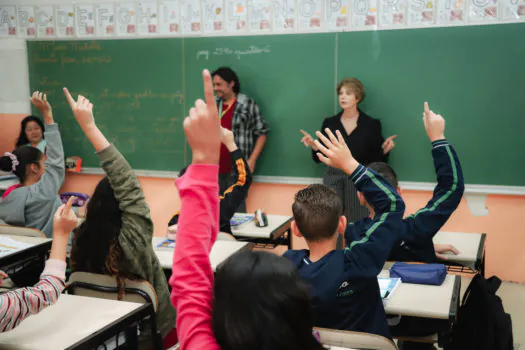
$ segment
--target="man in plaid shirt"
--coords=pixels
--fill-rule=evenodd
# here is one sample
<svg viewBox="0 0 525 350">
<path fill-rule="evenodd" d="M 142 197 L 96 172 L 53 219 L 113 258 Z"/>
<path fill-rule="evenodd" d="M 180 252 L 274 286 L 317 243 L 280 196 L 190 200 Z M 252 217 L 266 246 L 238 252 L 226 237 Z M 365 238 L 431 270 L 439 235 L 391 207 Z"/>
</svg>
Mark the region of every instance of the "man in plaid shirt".
<svg viewBox="0 0 525 350">
<path fill-rule="evenodd" d="M 217 97 L 217 104 L 222 127 L 233 131 L 235 142 L 243 154 L 252 173 L 255 171 L 256 163 L 259 156 L 266 142 L 267 136 L 269 129 L 265 121 L 260 112 L 259 107 L 253 99 L 244 94 L 240 93 L 240 82 L 235 72 L 230 67 L 220 67 L 212 73 L 214 89 Z M 232 169 L 231 159 L 227 148 L 222 144 L 219 168 L 219 181 L 221 193 L 229 187 L 232 183 L 231 175 Z M 245 212 L 245 202 L 237 210 Z"/>
</svg>

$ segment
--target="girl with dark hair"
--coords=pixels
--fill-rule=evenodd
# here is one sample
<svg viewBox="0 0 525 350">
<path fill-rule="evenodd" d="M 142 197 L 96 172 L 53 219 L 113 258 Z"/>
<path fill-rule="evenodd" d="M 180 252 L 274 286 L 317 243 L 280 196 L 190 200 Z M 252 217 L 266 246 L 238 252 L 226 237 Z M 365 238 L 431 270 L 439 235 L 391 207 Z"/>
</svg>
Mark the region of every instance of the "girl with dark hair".
<svg viewBox="0 0 525 350">
<path fill-rule="evenodd" d="M 181 349 L 232 350 L 319 350 L 324 349 L 312 334 L 313 318 L 307 287 L 301 282 L 295 268 L 286 260 L 270 253 L 245 251 L 233 255 L 217 268 L 215 281 L 209 258 L 209 254 L 219 231 L 218 167 L 220 155 L 220 123 L 213 93 L 210 74 L 207 70 L 203 73 L 206 103 L 199 99 L 184 122 L 185 133 L 192 150 L 193 159 L 185 174 L 176 180 L 182 202 L 173 262 L 173 272 L 170 282 L 172 289 L 171 299 L 178 312 L 177 327 Z"/>
<path fill-rule="evenodd" d="M 43 153 L 45 153 L 46 141 L 44 137 L 45 129 L 44 123 L 42 122 L 40 118 L 31 115 L 24 118 L 21 123 L 21 127 L 20 134 L 16 143 L 16 148 L 23 146 L 31 146 L 39 149 Z M 46 94 L 43 99 L 41 92 L 38 97 L 38 100 L 44 102 L 42 103 L 47 103 Z M 36 91 L 33 95 L 37 94 Z"/>
<path fill-rule="evenodd" d="M 145 280 L 154 286 L 158 297 L 157 327 L 160 331 L 166 348 L 176 344 L 175 320 L 176 312 L 170 302 L 166 278 L 152 247 L 153 226 L 148 205 L 138 179 L 127 161 L 113 145 L 111 145 L 96 125 L 92 112 L 93 106 L 87 98 L 79 96 L 77 102 L 72 98 L 67 89 L 63 89 L 77 122 L 94 147 L 100 160 L 101 165 L 107 176 L 99 182 L 87 206 L 86 219 L 74 233 L 71 256 L 71 272 L 78 271 L 110 275 L 116 278 L 119 290 L 119 299 L 123 297 L 124 279 Z"/>
<path fill-rule="evenodd" d="M 46 126 L 45 136 L 47 140 L 47 152 L 46 157 L 38 148 L 23 146 L 19 147 L 12 152 L 0 157 L 0 169 L 12 172 L 18 177 L 20 184 L 8 188 L 0 202 L 0 219 L 11 225 L 29 227 L 39 229 L 48 237 L 52 236 L 53 215 L 61 204 L 58 192 L 64 180 L 65 172 L 64 152 L 58 126 L 54 121 L 51 105 L 48 103 L 46 95 L 37 91 L 33 95 L 31 100 L 34 106 L 39 109 L 43 116 Z"/>
</svg>

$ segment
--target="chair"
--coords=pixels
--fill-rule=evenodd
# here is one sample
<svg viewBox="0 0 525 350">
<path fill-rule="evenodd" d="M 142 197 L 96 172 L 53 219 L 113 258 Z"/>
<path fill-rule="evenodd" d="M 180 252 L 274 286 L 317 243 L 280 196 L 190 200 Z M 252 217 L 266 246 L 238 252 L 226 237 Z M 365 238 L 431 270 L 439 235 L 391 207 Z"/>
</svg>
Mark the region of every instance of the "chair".
<svg viewBox="0 0 525 350">
<path fill-rule="evenodd" d="M 33 228 L 25 227 L 14 226 L 6 224 L 0 224 L 0 234 L 12 235 L 17 236 L 41 237 L 45 237 L 45 236 L 42 232 L 38 230 Z"/>
<path fill-rule="evenodd" d="M 116 278 L 111 276 L 84 272 L 74 272 L 70 277 L 64 292 L 75 295 L 105 299 L 118 300 L 118 288 Z M 125 279 L 124 284 L 124 294 L 121 300 L 124 301 L 144 304 L 151 303 L 154 311 L 150 316 L 150 320 L 152 335 L 153 348 L 158 349 L 162 348 L 162 338 L 156 327 L 156 318 L 155 314 L 158 308 L 158 300 L 156 292 L 153 286 L 148 281 L 137 281 Z"/>
<path fill-rule="evenodd" d="M 393 342 L 386 338 L 378 335 L 367 333 L 319 328 L 315 328 L 313 329 L 319 332 L 320 340 L 323 345 L 334 346 L 348 348 L 354 348 L 376 350 L 396 350 L 397 348 Z"/>
</svg>

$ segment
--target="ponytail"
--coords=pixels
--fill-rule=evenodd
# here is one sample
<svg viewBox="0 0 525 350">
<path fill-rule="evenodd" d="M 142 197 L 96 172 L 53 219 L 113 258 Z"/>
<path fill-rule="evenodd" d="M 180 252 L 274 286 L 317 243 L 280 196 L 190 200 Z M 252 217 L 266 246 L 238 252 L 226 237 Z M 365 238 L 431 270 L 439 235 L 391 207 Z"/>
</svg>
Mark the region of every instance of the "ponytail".
<svg viewBox="0 0 525 350">
<path fill-rule="evenodd" d="M 13 172 L 18 178 L 21 184 L 25 182 L 27 175 L 27 167 L 32 164 L 36 164 L 38 165 L 43 156 L 43 154 L 39 149 L 27 146 L 23 146 L 18 148 L 11 153 L 6 153 L 4 156 L 0 157 L 0 169 L 4 171 Z"/>
</svg>

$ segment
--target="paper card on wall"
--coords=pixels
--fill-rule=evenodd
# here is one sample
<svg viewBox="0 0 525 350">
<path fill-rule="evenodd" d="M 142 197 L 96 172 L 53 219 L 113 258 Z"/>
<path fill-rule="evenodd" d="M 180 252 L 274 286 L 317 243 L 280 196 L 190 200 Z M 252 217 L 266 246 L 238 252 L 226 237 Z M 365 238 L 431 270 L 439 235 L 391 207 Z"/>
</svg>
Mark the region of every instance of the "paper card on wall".
<svg viewBox="0 0 525 350">
<path fill-rule="evenodd" d="M 94 36 L 95 32 L 95 23 L 94 19 L 96 17 L 94 12 L 95 8 L 93 4 L 77 4 L 75 9 L 76 21 L 76 30 L 77 36 L 82 37 L 87 37 Z"/>
<path fill-rule="evenodd" d="M 96 13 L 96 26 L 97 30 L 96 31 L 98 36 L 102 36 L 106 37 L 115 35 L 116 18 L 115 13 L 115 8 L 113 3 L 109 3 L 107 4 L 99 4 L 95 5 Z"/>
<path fill-rule="evenodd" d="M 224 0 L 202 0 L 202 15 L 204 28 L 204 32 L 209 33 L 214 33 L 223 32 L 225 28 L 224 20 L 225 16 Z"/>
<path fill-rule="evenodd" d="M 137 16 L 138 28 L 138 33 L 142 35 L 153 35 L 157 33 L 158 29 L 158 15 L 157 2 L 150 0 L 148 1 L 144 1 L 138 2 L 138 12 Z"/>
<path fill-rule="evenodd" d="M 439 0 L 437 4 L 438 5 L 437 24 L 466 24 L 466 10 L 465 8 L 467 0 Z"/>
<path fill-rule="evenodd" d="M 135 2 L 117 2 L 115 6 L 116 30 L 116 34 L 119 36 L 135 36 L 137 33 L 137 7 Z"/>
<path fill-rule="evenodd" d="M 178 0 L 170 1 L 162 1 L 158 3 L 159 17 L 158 16 L 159 29 L 159 33 L 164 34 L 169 34 L 174 35 L 180 33 L 180 10 L 179 5 L 180 5 Z"/>
<path fill-rule="evenodd" d="M 274 31 L 280 32 L 287 31 L 294 31 L 296 28 L 296 0 L 273 0 L 273 25 Z"/>
<path fill-rule="evenodd" d="M 378 4 L 377 0 L 353 0 L 352 27 L 355 28 L 372 28 L 377 27 L 378 23 Z"/>
<path fill-rule="evenodd" d="M 188 34 L 197 34 L 202 32 L 200 3 L 193 0 L 183 0 L 181 7 L 182 29 L 183 33 Z"/>
<path fill-rule="evenodd" d="M 499 4 L 498 0 L 470 0 L 469 5 L 469 22 L 488 22 L 497 21 L 499 13 L 498 12 Z"/>
<path fill-rule="evenodd" d="M 51 37 L 55 37 L 55 23 L 54 6 L 35 6 L 35 15 L 37 27 L 37 36 L 42 38 Z"/>
<path fill-rule="evenodd" d="M 306 30 L 314 30 L 322 28 L 323 2 L 322 0 L 298 0 L 298 5 L 297 3 L 299 29 Z"/>
<path fill-rule="evenodd" d="M 429 25 L 434 24 L 435 20 L 435 16 L 436 0 L 409 0 L 408 11 L 408 25 Z"/>
<path fill-rule="evenodd" d="M 56 31 L 57 37 L 63 38 L 68 37 L 72 37 L 76 34 L 74 32 L 75 26 L 74 21 L 75 17 L 73 5 L 57 5 L 55 9 L 56 9 Z"/>
<path fill-rule="evenodd" d="M 249 0 L 248 5 L 249 17 L 249 28 L 251 32 L 266 32 L 271 30 L 272 22 L 272 7 L 271 0 Z"/>
<path fill-rule="evenodd" d="M 36 25 L 35 10 L 33 6 L 18 6 L 17 8 L 18 32 L 19 36 L 23 38 L 32 38 L 36 37 Z"/>
<path fill-rule="evenodd" d="M 226 0 L 226 28 L 228 32 L 235 33 L 244 32 L 248 29 L 247 16 L 247 0 Z"/>
<path fill-rule="evenodd" d="M 17 23 L 16 6 L 0 6 L 0 36 L 5 37 L 13 37 L 17 35 Z"/>
<path fill-rule="evenodd" d="M 385 27 L 398 27 L 405 26 L 406 24 L 407 0 L 380 0 L 380 26 Z"/>
<path fill-rule="evenodd" d="M 504 20 L 513 20 L 511 21 L 525 20 L 525 0 L 502 0 L 502 10 L 501 19 Z"/>
<path fill-rule="evenodd" d="M 350 5 L 350 0 L 328 0 L 325 4 L 325 16 L 327 25 L 330 30 L 341 30 L 349 27 Z"/>
</svg>

